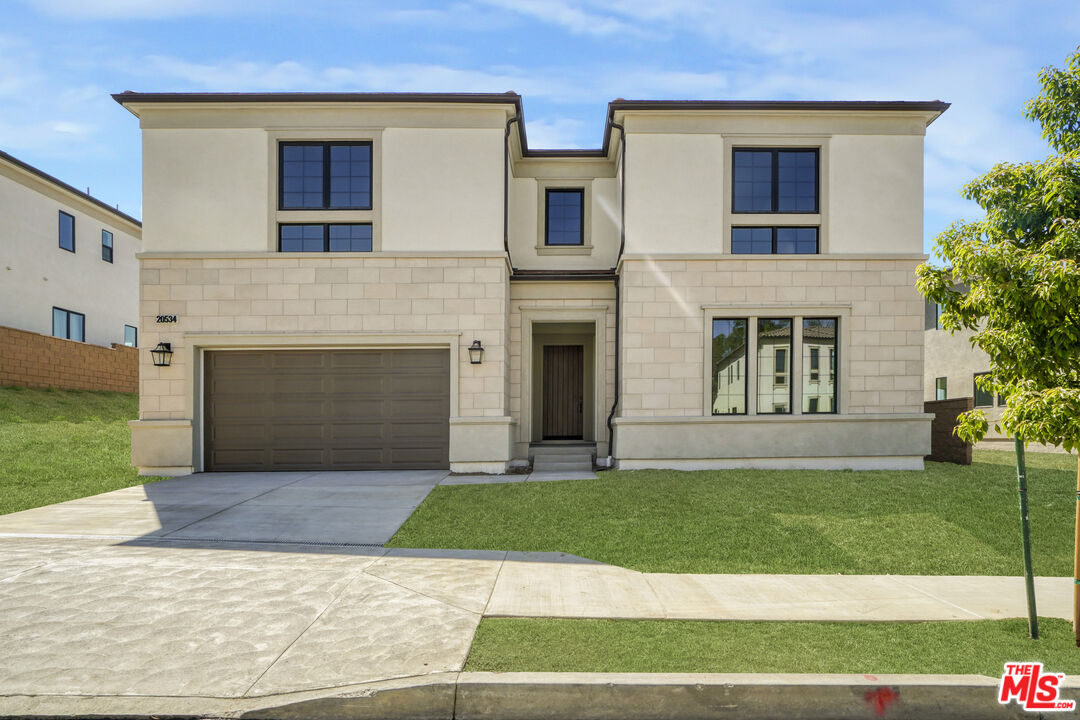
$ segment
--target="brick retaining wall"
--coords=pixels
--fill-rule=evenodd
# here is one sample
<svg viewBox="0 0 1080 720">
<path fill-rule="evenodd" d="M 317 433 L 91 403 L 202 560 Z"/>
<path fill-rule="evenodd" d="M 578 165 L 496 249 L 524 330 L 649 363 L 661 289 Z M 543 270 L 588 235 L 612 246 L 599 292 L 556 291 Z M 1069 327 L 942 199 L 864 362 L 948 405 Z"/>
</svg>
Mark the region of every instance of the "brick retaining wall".
<svg viewBox="0 0 1080 720">
<path fill-rule="evenodd" d="M 116 344 L 106 347 L 53 337 L 7 327 L 0 326 L 0 386 L 16 385 L 34 388 L 54 387 L 60 389 L 91 390 L 103 390 L 133 393 L 138 393 L 138 349 Z"/>
<path fill-rule="evenodd" d="M 970 397 L 924 402 L 924 412 L 935 414 L 931 430 L 931 454 L 926 456 L 927 460 L 968 465 L 972 464 L 972 444 L 963 441 L 952 433 L 957 423 L 957 416 L 974 408 L 974 399 Z"/>
</svg>

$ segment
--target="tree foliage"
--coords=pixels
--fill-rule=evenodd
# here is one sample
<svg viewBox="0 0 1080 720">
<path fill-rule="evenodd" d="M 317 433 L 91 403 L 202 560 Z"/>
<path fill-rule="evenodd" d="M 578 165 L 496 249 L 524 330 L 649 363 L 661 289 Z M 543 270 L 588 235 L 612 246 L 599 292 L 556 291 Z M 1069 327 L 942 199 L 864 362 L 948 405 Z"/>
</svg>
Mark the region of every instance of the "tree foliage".
<svg viewBox="0 0 1080 720">
<path fill-rule="evenodd" d="M 963 188 L 963 197 L 974 201 L 986 212 L 982 221 L 957 221 L 935 239 L 936 250 L 949 267 L 920 266 L 917 271 L 917 287 L 929 299 L 941 304 L 941 325 L 946 331 L 973 330 L 971 342 L 990 356 L 990 372 L 980 379 L 981 386 L 1007 399 L 999 427 L 1026 440 L 1062 445 L 1069 450 L 1080 445 L 1080 49 L 1068 59 L 1065 68 L 1044 68 L 1039 74 L 1041 94 L 1027 103 L 1024 116 L 1039 123 L 1054 154 L 1042 161 L 1017 164 L 1001 163 Z M 973 443 L 983 437 L 989 426 L 981 409 L 962 414 L 957 434 Z"/>
</svg>

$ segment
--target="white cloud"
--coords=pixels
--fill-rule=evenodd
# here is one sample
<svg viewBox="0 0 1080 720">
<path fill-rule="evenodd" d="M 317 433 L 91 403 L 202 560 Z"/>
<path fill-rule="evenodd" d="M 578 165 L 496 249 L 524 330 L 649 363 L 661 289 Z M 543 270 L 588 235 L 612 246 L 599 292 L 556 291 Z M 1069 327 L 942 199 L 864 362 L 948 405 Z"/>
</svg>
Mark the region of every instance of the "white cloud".
<svg viewBox="0 0 1080 720">
<path fill-rule="evenodd" d="M 589 134 L 590 129 L 598 131 L 593 134 L 599 136 L 598 126 L 588 126 L 584 121 L 566 118 L 540 118 L 527 120 L 526 126 L 527 140 L 529 149 L 569 149 L 582 147 L 581 140 L 582 136 Z M 590 147 L 599 145 L 594 142 Z"/>
<path fill-rule="evenodd" d="M 485 4 L 518 13 L 534 19 L 559 26 L 574 34 L 604 36 L 622 33 L 636 35 L 643 34 L 643 28 L 629 24 L 608 14 L 591 13 L 581 8 L 581 3 L 568 3 L 563 0 L 480 0 Z"/>
</svg>

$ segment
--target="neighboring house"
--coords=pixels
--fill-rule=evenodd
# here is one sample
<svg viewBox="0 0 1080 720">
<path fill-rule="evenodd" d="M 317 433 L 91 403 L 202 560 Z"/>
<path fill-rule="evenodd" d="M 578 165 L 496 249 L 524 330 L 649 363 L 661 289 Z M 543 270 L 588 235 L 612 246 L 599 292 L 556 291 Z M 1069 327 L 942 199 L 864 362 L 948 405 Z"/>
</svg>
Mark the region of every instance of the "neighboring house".
<svg viewBox="0 0 1080 720">
<path fill-rule="evenodd" d="M 121 344 L 138 345 L 139 320 L 138 251 L 141 240 L 140 221 L 5 153 L 0 154 L 0 326 L 99 345 Z"/>
<path fill-rule="evenodd" d="M 924 401 L 930 401 L 963 398 L 973 398 L 975 408 L 984 410 L 990 427 L 983 440 L 977 445 L 978 449 L 990 449 L 1013 450 L 1013 441 L 1009 436 L 994 429 L 995 423 L 999 421 L 1005 406 L 1005 399 L 978 386 L 976 378 L 989 372 L 990 358 L 985 352 L 971 344 L 972 330 L 961 330 L 954 334 L 941 329 L 939 322 L 940 308 L 936 303 L 925 301 L 925 322 Z M 1028 449 L 1038 451 L 1062 451 L 1059 447 L 1030 443 Z"/>
<path fill-rule="evenodd" d="M 171 365 L 158 368 L 141 352 L 141 419 L 133 423 L 133 460 L 143 473 L 263 469 L 448 467 L 458 472 L 499 472 L 550 444 L 570 443 L 623 467 L 920 468 L 929 449 L 930 416 L 923 412 L 923 307 L 912 273 L 922 260 L 923 141 L 927 126 L 949 106 L 940 102 L 611 102 L 599 150 L 534 150 L 529 147 L 517 94 L 122 94 L 114 97 L 141 120 L 144 159 L 143 346 L 171 343 Z M 155 325 L 157 315 L 177 316 L 175 324 Z"/>
</svg>

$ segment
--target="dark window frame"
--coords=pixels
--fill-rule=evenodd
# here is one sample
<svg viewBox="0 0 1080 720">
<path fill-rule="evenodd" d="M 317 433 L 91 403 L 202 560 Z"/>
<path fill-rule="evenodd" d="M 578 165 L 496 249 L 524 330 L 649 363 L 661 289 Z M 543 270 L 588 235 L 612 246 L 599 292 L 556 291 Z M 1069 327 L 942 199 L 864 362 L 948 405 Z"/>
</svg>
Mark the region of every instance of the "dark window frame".
<svg viewBox="0 0 1080 720">
<path fill-rule="evenodd" d="M 990 374 L 987 372 L 973 373 L 973 399 L 974 407 L 978 408 L 983 407 L 994 407 L 995 395 L 993 391 L 981 388 L 977 382 L 977 378 Z M 980 393 L 984 394 L 989 396 L 989 403 L 979 404 L 979 397 Z"/>
<path fill-rule="evenodd" d="M 755 147 L 740 146 L 732 148 L 731 165 L 731 214 L 795 214 L 820 214 L 820 198 L 821 180 L 820 147 Z M 815 184 L 814 211 L 778 211 L 779 199 L 779 187 L 778 156 L 780 152 L 788 152 L 811 153 L 815 155 Z M 735 155 L 740 152 L 748 152 L 771 153 L 771 210 L 739 211 L 735 209 Z"/>
<path fill-rule="evenodd" d="M 838 400 L 840 396 L 840 377 L 838 371 L 841 334 L 841 316 L 803 316 L 801 320 L 799 330 L 800 334 L 800 345 L 805 345 L 806 341 L 803 335 L 806 329 L 805 324 L 807 320 L 834 320 L 835 333 L 833 339 L 833 343 L 829 348 L 828 356 L 829 370 L 829 380 L 832 384 L 832 391 L 828 410 L 820 409 L 821 404 L 819 399 L 819 409 L 815 411 L 802 411 L 802 414 L 825 415 L 838 414 Z M 806 384 L 815 380 L 804 378 L 799 378 L 803 393 L 806 393 Z M 820 382 L 820 351 L 819 354 L 819 365 L 817 382 Z M 807 373 L 808 377 L 814 372 L 812 368 Z M 818 348 L 808 348 L 812 351 Z"/>
<path fill-rule="evenodd" d="M 76 254 L 76 224 L 74 215 L 59 209 L 58 224 L 58 246 L 62 249 Z M 71 248 L 65 247 L 63 243 L 63 217 L 69 218 L 71 222 Z"/>
<path fill-rule="evenodd" d="M 544 246 L 556 248 L 565 247 L 585 247 L 585 187 L 547 187 L 545 191 L 544 216 Z M 549 220 L 550 198 L 552 193 L 568 194 L 573 193 L 577 194 L 579 199 L 579 216 L 578 243 L 551 243 Z"/>
<path fill-rule="evenodd" d="M 711 316 L 710 321 L 710 330 L 715 338 L 715 321 L 743 321 L 746 335 L 744 341 L 742 358 L 745 365 L 749 366 L 749 339 L 750 317 L 733 317 Z M 721 417 L 727 415 L 749 416 L 749 382 L 737 375 L 735 380 L 743 382 L 744 388 L 743 412 L 716 413 L 715 408 L 716 399 L 715 390 L 712 398 L 712 408 L 711 415 Z M 710 369 L 714 359 L 709 355 Z M 712 351 L 713 342 L 710 338 L 710 354 Z M 710 382 L 715 383 L 717 378 L 713 377 Z"/>
<path fill-rule="evenodd" d="M 374 179 L 374 155 L 373 140 L 321 141 L 304 141 L 278 140 L 278 166 L 277 171 L 278 193 L 278 210 L 287 212 L 320 211 L 371 211 L 374 207 L 375 184 Z M 319 146 L 323 148 L 323 172 L 322 185 L 323 205 L 319 207 L 284 207 L 284 154 L 286 146 Z M 369 146 L 369 185 L 368 189 L 369 201 L 368 206 L 329 206 L 331 181 L 330 150 L 332 146 Z"/>
<path fill-rule="evenodd" d="M 54 321 L 56 310 L 65 313 L 65 335 L 61 336 L 55 335 L 55 324 L 53 329 L 54 331 L 53 337 L 60 337 L 63 339 L 67 339 L 80 342 L 85 342 L 86 330 L 86 323 L 85 314 L 63 308 L 53 305 L 52 310 Z M 79 316 L 82 320 L 82 338 L 71 338 L 71 316 Z"/>
<path fill-rule="evenodd" d="M 111 264 L 114 262 L 114 234 L 106 229 L 102 229 L 102 260 Z M 108 241 L 106 244 L 106 235 L 108 237 Z M 106 258 L 106 250 L 108 250 Z"/>
<path fill-rule="evenodd" d="M 124 344 L 130 347 L 138 347 L 138 327 L 125 324 L 124 327 Z M 127 330 L 130 328 L 134 333 L 134 340 L 133 344 L 128 345 L 127 340 Z"/>
<path fill-rule="evenodd" d="M 748 255 L 759 255 L 763 253 L 745 253 L 736 251 L 734 236 L 736 230 L 747 229 L 767 229 L 771 230 L 771 251 L 766 254 L 773 255 L 806 255 L 810 254 L 821 255 L 821 238 L 820 227 L 816 225 L 782 225 L 774 226 L 752 225 L 732 225 L 731 230 L 731 254 Z M 812 229 L 817 231 L 816 245 L 814 253 L 779 253 L 777 249 L 778 247 L 778 230 L 784 230 L 791 229 L 795 230 L 806 229 Z"/>
<path fill-rule="evenodd" d="M 762 320 L 786 320 L 789 324 L 790 332 L 789 345 L 787 349 L 787 381 L 788 397 L 787 410 L 782 412 L 774 410 L 770 412 L 762 412 L 759 408 L 759 401 L 761 397 L 761 390 L 760 386 L 756 388 L 755 409 L 757 415 L 794 415 L 794 387 L 795 383 L 791 381 L 794 365 L 793 352 L 794 346 L 795 316 L 761 316 L 755 317 L 755 343 L 756 349 L 755 366 L 756 380 L 759 384 L 761 377 L 760 368 L 761 347 L 760 340 L 760 331 L 759 327 Z M 775 367 L 775 352 L 773 355 L 774 365 L 772 373 L 774 377 L 778 374 Z"/>
<path fill-rule="evenodd" d="M 338 252 L 365 253 L 374 251 L 374 231 L 373 224 L 369 222 L 350 222 L 330 223 L 308 222 L 294 222 L 290 223 L 278 223 L 278 241 L 277 246 L 278 252 Z M 372 250 L 362 251 L 330 250 L 330 226 L 351 226 L 354 225 L 372 227 Z M 321 226 L 323 231 L 323 249 L 320 251 L 314 251 L 282 250 L 282 229 L 285 227 L 295 227 L 297 226 Z"/>
<path fill-rule="evenodd" d="M 935 377 L 935 401 L 945 400 L 948 399 L 948 380 L 947 376 Z M 943 397 L 937 397 L 939 389 L 942 393 Z"/>
</svg>

